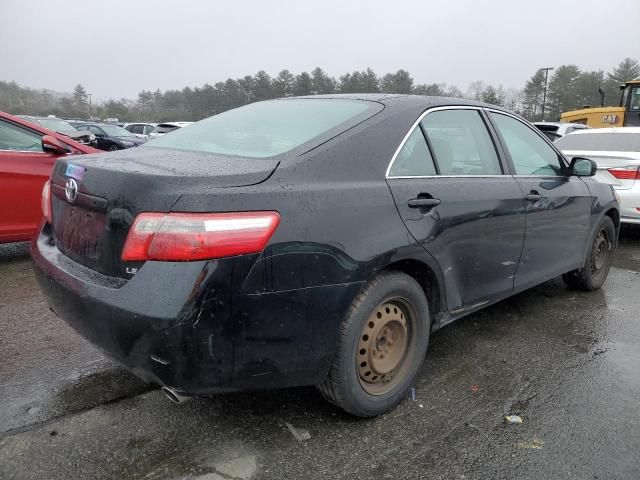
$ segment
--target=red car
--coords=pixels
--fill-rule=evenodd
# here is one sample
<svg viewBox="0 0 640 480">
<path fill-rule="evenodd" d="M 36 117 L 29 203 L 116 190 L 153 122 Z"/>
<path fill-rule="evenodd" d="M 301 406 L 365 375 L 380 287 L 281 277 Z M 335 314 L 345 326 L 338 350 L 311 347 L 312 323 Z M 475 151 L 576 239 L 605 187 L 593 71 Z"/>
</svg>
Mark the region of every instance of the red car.
<svg viewBox="0 0 640 480">
<path fill-rule="evenodd" d="M 100 151 L 74 141 L 67 137 L 19 118 L 0 111 L 0 206 L 0 244 L 5 243 L 29 240 L 35 232 L 42 216 L 41 205 L 41 192 L 45 183 L 49 178 L 56 159 L 62 156 L 95 153 Z"/>
</svg>

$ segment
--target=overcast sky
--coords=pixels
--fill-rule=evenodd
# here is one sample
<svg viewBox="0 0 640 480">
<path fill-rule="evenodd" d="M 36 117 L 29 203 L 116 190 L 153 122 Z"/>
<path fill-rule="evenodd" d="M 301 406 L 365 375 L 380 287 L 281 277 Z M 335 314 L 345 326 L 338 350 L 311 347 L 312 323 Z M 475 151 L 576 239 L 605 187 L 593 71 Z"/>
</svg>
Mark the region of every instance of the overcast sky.
<svg viewBox="0 0 640 480">
<path fill-rule="evenodd" d="M 96 100 L 124 97 L 135 98 L 141 89 L 181 89 L 254 73 L 262 69 L 273 75 L 285 68 L 295 73 L 320 66 L 333 76 L 370 66 L 379 74 L 406 68 L 418 83 L 452 83 L 465 90 L 469 82 L 476 80 L 518 88 L 540 67 L 574 63 L 586 70 L 609 69 L 626 57 L 640 59 L 640 0 L 441 0 L 351 1 L 347 0 L 301 1 L 254 0 L 232 1 L 175 0 L 134 1 L 114 0 L 0 0 L 0 80 L 14 80 L 24 86 L 70 92 L 77 83 L 82 83 Z"/>
</svg>

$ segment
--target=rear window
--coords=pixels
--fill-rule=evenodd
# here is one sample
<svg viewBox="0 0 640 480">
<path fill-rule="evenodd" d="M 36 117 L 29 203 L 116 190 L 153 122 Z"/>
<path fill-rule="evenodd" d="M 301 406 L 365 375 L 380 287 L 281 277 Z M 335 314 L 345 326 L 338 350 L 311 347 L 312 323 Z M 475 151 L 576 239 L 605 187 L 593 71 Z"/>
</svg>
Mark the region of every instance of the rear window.
<svg viewBox="0 0 640 480">
<path fill-rule="evenodd" d="M 161 124 L 156 127 L 153 131 L 153 132 L 163 134 L 176 130 L 181 127 L 174 125 L 169 125 Z"/>
<path fill-rule="evenodd" d="M 640 133 L 580 133 L 567 135 L 557 140 L 554 144 L 561 150 L 609 151 L 640 152 Z"/>
<path fill-rule="evenodd" d="M 55 119 L 48 118 L 44 119 L 39 119 L 38 122 L 41 126 L 57 132 L 63 132 L 74 133 L 78 130 L 65 121 L 60 119 Z"/>
<path fill-rule="evenodd" d="M 376 113 L 383 107 L 378 103 L 364 101 L 336 99 L 295 99 L 291 100 L 275 100 L 255 103 L 222 113 L 193 124 L 186 128 L 173 131 L 148 143 L 147 147 L 156 147 L 197 151 L 253 158 L 264 158 L 279 155 L 290 151 L 324 135 L 334 135 Z"/>
</svg>

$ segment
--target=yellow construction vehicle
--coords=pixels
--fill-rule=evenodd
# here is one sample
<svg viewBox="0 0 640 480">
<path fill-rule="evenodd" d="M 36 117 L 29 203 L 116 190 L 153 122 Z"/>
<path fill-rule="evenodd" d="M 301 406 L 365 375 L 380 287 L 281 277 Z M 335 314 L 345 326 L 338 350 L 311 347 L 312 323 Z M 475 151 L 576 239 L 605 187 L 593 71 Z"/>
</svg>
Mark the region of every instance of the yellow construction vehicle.
<svg viewBox="0 0 640 480">
<path fill-rule="evenodd" d="M 562 113 L 560 117 L 560 122 L 568 122 L 584 124 L 594 128 L 632 126 L 640 126 L 640 79 L 629 81 L 620 87 L 622 93 L 619 107 L 607 107 L 585 108 Z"/>
</svg>

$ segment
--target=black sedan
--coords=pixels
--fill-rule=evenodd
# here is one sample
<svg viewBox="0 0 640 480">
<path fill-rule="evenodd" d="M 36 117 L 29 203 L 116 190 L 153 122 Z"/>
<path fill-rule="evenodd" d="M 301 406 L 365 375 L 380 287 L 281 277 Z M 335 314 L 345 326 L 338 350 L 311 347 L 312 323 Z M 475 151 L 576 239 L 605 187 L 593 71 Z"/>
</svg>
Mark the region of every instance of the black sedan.
<svg viewBox="0 0 640 480">
<path fill-rule="evenodd" d="M 81 131 L 89 131 L 95 135 L 97 142 L 96 148 L 107 151 L 115 151 L 139 146 L 147 141 L 137 137 L 132 133 L 125 129 L 117 125 L 89 123 L 90 124 L 78 124 L 74 126 Z"/>
<path fill-rule="evenodd" d="M 140 148 L 112 154 L 58 160 L 52 176 L 45 221 L 31 249 L 39 282 L 53 310 L 79 332 L 140 377 L 159 384 L 173 401 L 218 392 L 314 384 L 329 401 L 358 416 L 379 415 L 405 398 L 425 358 L 430 334 L 445 324 L 561 274 L 571 289 L 595 290 L 605 282 L 616 246 L 620 219 L 618 203 L 610 186 L 594 182 L 595 164 L 584 157 L 568 160 L 530 123 L 502 109 L 465 100 L 411 96 L 363 95 L 297 98 L 261 102 L 228 111 L 154 140 Z"/>
</svg>

